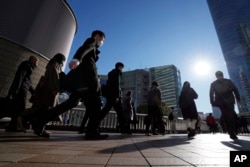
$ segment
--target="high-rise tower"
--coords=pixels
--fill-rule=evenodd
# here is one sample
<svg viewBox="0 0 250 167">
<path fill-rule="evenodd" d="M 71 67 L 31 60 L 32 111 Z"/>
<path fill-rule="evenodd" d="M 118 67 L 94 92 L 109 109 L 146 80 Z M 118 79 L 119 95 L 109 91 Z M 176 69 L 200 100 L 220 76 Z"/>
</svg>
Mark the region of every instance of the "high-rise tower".
<svg viewBox="0 0 250 167">
<path fill-rule="evenodd" d="M 250 80 L 250 9 L 250 0 L 207 0 L 207 1 L 215 27 L 219 40 L 227 67 L 230 78 L 236 85 L 240 92 L 242 100 L 241 101 L 241 107 L 239 108 L 239 112 L 250 112 L 250 103 L 249 92 L 250 88 L 248 84 Z"/>
<path fill-rule="evenodd" d="M 150 85 L 152 81 L 156 81 L 158 82 L 160 86 L 158 87 L 161 89 L 162 97 L 162 101 L 164 102 L 170 107 L 178 108 L 178 99 L 180 94 L 181 88 L 181 80 L 179 68 L 178 70 L 177 67 L 173 65 L 164 65 L 166 66 L 162 66 L 149 68 L 149 77 Z"/>
</svg>

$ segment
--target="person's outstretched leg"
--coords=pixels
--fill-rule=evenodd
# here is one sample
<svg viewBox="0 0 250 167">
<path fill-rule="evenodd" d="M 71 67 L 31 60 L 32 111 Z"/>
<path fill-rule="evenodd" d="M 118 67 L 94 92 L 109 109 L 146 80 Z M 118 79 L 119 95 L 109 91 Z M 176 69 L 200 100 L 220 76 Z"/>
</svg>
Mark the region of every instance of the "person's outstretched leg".
<svg viewBox="0 0 250 167">
<path fill-rule="evenodd" d="M 85 129 L 85 126 L 89 118 L 90 113 L 88 113 L 90 112 L 86 110 L 84 116 L 82 120 L 82 122 L 80 126 L 79 133 L 80 134 L 84 133 Z"/>
<path fill-rule="evenodd" d="M 111 99 L 107 99 L 106 103 L 102 110 L 100 111 L 99 118 L 100 116 L 99 120 L 102 121 L 106 116 L 109 112 L 113 106 L 113 103 Z"/>
<path fill-rule="evenodd" d="M 52 120 L 57 117 L 64 112 L 69 110 L 73 108 L 78 105 L 78 104 L 80 100 L 80 94 L 74 93 L 76 94 L 71 94 L 71 95 L 69 98 L 69 99 L 53 108 L 49 110 L 43 111 L 45 112 L 40 112 L 40 114 L 35 117 L 31 118 L 30 121 L 33 129 L 36 134 L 38 135 L 42 133 L 46 124 L 47 123 L 51 120 Z"/>
<path fill-rule="evenodd" d="M 117 103 L 114 103 L 114 108 L 117 114 L 118 124 L 119 122 L 120 131 L 122 134 L 127 133 L 129 133 L 127 129 L 126 128 L 125 124 L 125 120 L 123 116 L 123 111 L 120 99 Z"/>
</svg>

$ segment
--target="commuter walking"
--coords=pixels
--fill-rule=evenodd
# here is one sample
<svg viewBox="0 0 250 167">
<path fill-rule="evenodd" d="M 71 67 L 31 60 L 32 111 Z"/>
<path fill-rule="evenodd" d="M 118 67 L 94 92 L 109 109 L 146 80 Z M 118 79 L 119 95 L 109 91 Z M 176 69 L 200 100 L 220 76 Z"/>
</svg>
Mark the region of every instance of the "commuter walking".
<svg viewBox="0 0 250 167">
<path fill-rule="evenodd" d="M 147 96 L 148 112 L 148 117 L 150 124 L 151 122 L 151 127 L 152 133 L 153 135 L 157 135 L 156 129 L 158 129 L 159 133 L 163 135 L 165 134 L 165 127 L 162 119 L 163 119 L 162 105 L 161 98 L 161 91 L 160 91 L 158 82 L 154 81 L 153 81 L 151 85 L 151 87 L 149 91 Z M 146 134 L 148 133 L 146 130 Z"/>
<path fill-rule="evenodd" d="M 220 108 L 221 112 L 221 119 L 222 123 L 229 135 L 231 139 L 236 140 L 237 138 L 236 132 L 237 130 L 237 117 L 236 113 L 234 109 L 235 101 L 235 97 L 238 103 L 240 103 L 240 95 L 237 88 L 231 80 L 227 79 L 225 79 L 223 73 L 220 71 L 216 71 L 215 75 L 217 79 L 213 82 L 211 83 L 210 90 L 210 102 L 212 106 L 216 106 Z"/>
<path fill-rule="evenodd" d="M 32 86 L 31 76 L 34 69 L 34 68 L 38 66 L 38 62 L 39 62 L 38 58 L 31 56 L 30 55 L 29 60 L 24 61 L 19 65 L 12 83 L 8 93 L 8 98 L 12 98 L 13 100 L 13 111 L 11 111 L 12 114 L 10 123 L 6 129 L 6 132 L 15 132 L 18 130 L 17 125 L 17 118 L 20 114 L 21 112 L 25 111 L 26 107 L 26 100 L 28 92 L 32 94 L 34 93 L 34 89 Z"/>
<path fill-rule="evenodd" d="M 71 95 L 70 95 L 69 99 L 53 108 L 48 110 L 37 119 L 32 121 L 32 124 L 36 133 L 42 133 L 42 127 L 49 121 L 53 119 L 58 116 L 64 112 L 69 110 L 78 105 L 78 104 L 83 99 L 86 109 L 86 110 L 90 111 L 89 119 L 85 136 L 86 139 L 94 140 L 97 139 L 104 139 L 108 137 L 108 135 L 101 135 L 98 130 L 99 122 L 99 115 L 101 107 L 101 101 L 100 88 L 97 71 L 96 62 L 98 59 L 98 54 L 101 52 L 97 49 L 102 45 L 105 38 L 105 34 L 101 31 L 97 30 L 92 32 L 91 37 L 86 40 L 83 44 L 76 52 L 73 59 L 69 65 L 71 70 L 65 78 L 66 83 L 64 85 L 66 90 L 68 89 L 66 85 L 70 86 Z"/>
<path fill-rule="evenodd" d="M 31 118 L 44 111 L 54 107 L 59 104 L 58 99 L 60 88 L 60 76 L 62 72 L 62 67 L 66 59 L 64 55 L 58 53 L 49 61 L 46 67 L 46 70 L 44 74 L 40 79 L 40 80 L 37 85 L 35 91 L 30 100 L 31 103 L 32 101 L 32 107 L 22 112 L 18 118 L 19 126 L 22 130 L 23 128 L 23 124 Z M 45 137 L 49 137 L 49 133 L 45 132 L 44 130 L 42 134 L 36 134 Z"/>
<path fill-rule="evenodd" d="M 122 95 L 121 96 L 120 79 L 124 66 L 124 64 L 120 62 L 118 62 L 115 64 L 115 68 L 108 73 L 108 79 L 106 84 L 106 88 L 104 96 L 106 97 L 106 103 L 102 110 L 101 109 L 100 121 L 102 121 L 111 109 L 113 107 L 117 114 L 119 127 L 120 129 L 121 134 L 124 135 L 129 134 L 129 133 L 125 127 L 125 122 L 124 122 L 122 105 L 121 101 Z"/>
<path fill-rule="evenodd" d="M 123 117 L 124 121 L 125 129 L 128 133 L 129 135 L 130 133 L 131 135 L 130 124 L 133 118 L 133 113 L 132 98 L 132 92 L 130 91 L 128 91 L 122 101 L 123 115 L 124 119 Z"/>
<path fill-rule="evenodd" d="M 195 136 L 195 126 L 198 116 L 198 114 L 195 102 L 194 100 L 198 98 L 198 95 L 192 87 L 191 87 L 189 82 L 187 81 L 185 81 L 183 85 L 181 93 L 179 99 L 179 105 L 181 109 L 183 116 L 183 117 L 186 122 L 188 136 L 189 138 Z"/>
</svg>

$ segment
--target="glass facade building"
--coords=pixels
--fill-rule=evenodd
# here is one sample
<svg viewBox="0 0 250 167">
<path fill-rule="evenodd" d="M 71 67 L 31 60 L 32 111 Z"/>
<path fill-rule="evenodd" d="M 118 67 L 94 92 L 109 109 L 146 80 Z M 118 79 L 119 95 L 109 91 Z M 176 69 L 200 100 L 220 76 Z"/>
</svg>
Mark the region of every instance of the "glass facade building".
<svg viewBox="0 0 250 167">
<path fill-rule="evenodd" d="M 137 108 L 139 105 L 144 104 L 147 102 L 147 96 L 149 81 L 149 76 L 148 71 L 141 69 L 137 69 L 132 71 L 127 71 L 123 72 L 121 79 L 120 86 L 121 84 L 122 93 L 123 97 L 125 96 L 128 91 L 132 91 L 132 95 L 133 95 L 132 99 L 135 107 Z"/>
<path fill-rule="evenodd" d="M 250 79 L 250 21 L 250 0 L 207 0 L 210 11 L 219 40 L 224 57 L 227 67 L 230 78 L 236 85 L 240 92 L 241 96 L 241 103 L 239 109 L 239 113 L 246 112 L 250 112 L 250 87 L 249 83 Z"/>
<path fill-rule="evenodd" d="M 161 91 L 162 95 L 162 101 L 164 102 L 170 107 L 178 108 L 178 99 L 180 94 L 181 88 L 181 82 L 180 71 L 173 65 L 164 65 L 166 66 L 162 66 L 149 68 L 149 77 L 150 85 L 152 81 L 156 81 L 159 83 L 159 87 Z"/>
</svg>

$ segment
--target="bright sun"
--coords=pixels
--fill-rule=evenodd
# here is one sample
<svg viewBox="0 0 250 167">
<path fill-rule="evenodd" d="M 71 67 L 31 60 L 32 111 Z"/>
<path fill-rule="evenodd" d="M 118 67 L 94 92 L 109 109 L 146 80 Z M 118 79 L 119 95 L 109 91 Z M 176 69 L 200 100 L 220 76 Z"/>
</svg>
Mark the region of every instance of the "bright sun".
<svg viewBox="0 0 250 167">
<path fill-rule="evenodd" d="M 210 71 L 210 66 L 207 62 L 203 61 L 200 61 L 196 63 L 194 67 L 194 69 L 196 73 L 197 74 L 201 76 L 206 76 Z"/>
</svg>

